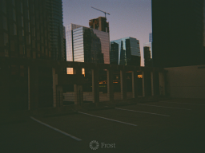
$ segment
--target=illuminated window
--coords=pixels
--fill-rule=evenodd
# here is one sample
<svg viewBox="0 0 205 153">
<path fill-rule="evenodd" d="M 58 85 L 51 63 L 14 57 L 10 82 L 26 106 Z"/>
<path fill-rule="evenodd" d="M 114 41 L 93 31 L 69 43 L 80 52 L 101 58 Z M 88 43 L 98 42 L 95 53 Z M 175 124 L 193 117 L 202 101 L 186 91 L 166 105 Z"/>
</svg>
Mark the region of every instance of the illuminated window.
<svg viewBox="0 0 205 153">
<path fill-rule="evenodd" d="M 67 68 L 67 74 L 73 74 L 73 68 Z"/>
</svg>

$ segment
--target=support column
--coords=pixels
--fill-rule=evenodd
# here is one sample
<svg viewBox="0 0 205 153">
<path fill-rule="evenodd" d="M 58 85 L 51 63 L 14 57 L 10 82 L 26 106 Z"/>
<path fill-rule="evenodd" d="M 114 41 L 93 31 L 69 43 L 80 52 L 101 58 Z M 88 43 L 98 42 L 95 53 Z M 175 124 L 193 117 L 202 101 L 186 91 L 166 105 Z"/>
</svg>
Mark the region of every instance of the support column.
<svg viewBox="0 0 205 153">
<path fill-rule="evenodd" d="M 52 68 L 53 84 L 53 107 L 56 107 L 57 106 L 56 102 L 57 104 L 56 100 L 57 96 L 56 94 L 57 92 L 56 88 L 57 90 L 58 80 L 58 74 L 56 74 L 56 69 L 54 68 Z"/>
<path fill-rule="evenodd" d="M 137 86 L 138 82 L 137 84 L 138 79 L 138 75 L 136 70 L 132 71 L 132 98 L 137 98 L 138 96 L 137 90 Z"/>
<path fill-rule="evenodd" d="M 82 75 L 82 68 L 80 67 L 76 67 L 78 68 L 74 68 L 74 74 L 76 74 L 77 80 L 76 84 L 74 84 L 74 89 L 75 99 L 74 103 L 76 106 L 79 105 L 83 105 L 83 89 L 81 84 L 79 84 L 77 83 L 81 81 L 79 79 L 80 77 L 78 76 Z"/>
<path fill-rule="evenodd" d="M 112 102 L 114 100 L 114 96 L 113 83 L 113 73 L 112 69 L 108 69 L 107 72 L 107 93 L 110 101 Z"/>
<path fill-rule="evenodd" d="M 56 107 L 62 107 L 63 105 L 63 87 L 59 85 L 57 86 L 56 87 Z"/>
<path fill-rule="evenodd" d="M 152 96 L 156 95 L 154 93 L 154 72 L 152 70 L 151 75 L 151 92 Z"/>
<path fill-rule="evenodd" d="M 28 110 L 30 110 L 31 101 L 30 100 L 30 67 L 28 65 Z"/>
<path fill-rule="evenodd" d="M 145 97 L 145 73 L 146 72 L 142 71 L 142 96 Z"/>
<path fill-rule="evenodd" d="M 93 102 L 97 105 L 98 105 L 99 99 L 99 81 L 98 83 L 99 79 L 99 71 L 96 67 L 95 69 L 92 69 L 92 88 L 93 98 Z"/>
<path fill-rule="evenodd" d="M 159 91 L 161 96 L 165 96 L 165 72 L 159 72 Z"/>
<path fill-rule="evenodd" d="M 38 71 L 38 67 L 36 66 L 33 66 L 29 67 L 29 72 L 30 72 L 29 76 L 30 80 L 29 78 L 30 82 L 30 110 L 36 109 L 38 108 L 39 92 L 39 82 L 38 77 L 39 79 Z"/>
<path fill-rule="evenodd" d="M 122 70 L 120 70 L 120 79 L 121 83 L 120 81 L 121 85 L 121 99 L 125 100 L 127 97 L 127 92 L 126 79 L 126 73 L 124 69 Z"/>
</svg>

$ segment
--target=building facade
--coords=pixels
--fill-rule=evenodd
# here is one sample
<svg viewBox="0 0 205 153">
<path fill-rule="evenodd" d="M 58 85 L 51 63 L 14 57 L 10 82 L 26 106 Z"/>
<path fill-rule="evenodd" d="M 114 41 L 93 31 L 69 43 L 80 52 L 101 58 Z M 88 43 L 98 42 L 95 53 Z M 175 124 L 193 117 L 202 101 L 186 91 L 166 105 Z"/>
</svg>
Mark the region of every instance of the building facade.
<svg viewBox="0 0 205 153">
<path fill-rule="evenodd" d="M 0 20 L 1 18 L 0 27 L 0 56 L 7 57 L 16 57 L 38 59 L 44 59 L 63 60 L 64 53 L 63 52 L 63 36 L 62 13 L 62 0 L 0 0 Z"/>
<path fill-rule="evenodd" d="M 86 27 L 78 25 L 72 24 L 71 25 L 66 27 L 66 40 L 67 56 L 66 60 L 68 61 L 79 62 L 98 63 L 110 64 L 110 60 L 109 51 L 110 47 L 109 46 L 109 33 Z"/>
<path fill-rule="evenodd" d="M 144 51 L 144 66 L 149 67 L 153 66 L 152 65 L 152 61 L 150 47 L 149 46 L 145 46 L 143 47 Z"/>
<path fill-rule="evenodd" d="M 117 40 L 111 41 L 110 62 L 111 64 L 126 65 L 131 65 L 140 66 L 140 55 L 139 40 L 138 40 L 135 38 L 129 37 L 125 37 L 127 38 L 122 38 Z"/>
<path fill-rule="evenodd" d="M 90 28 L 99 30 L 100 31 L 108 32 L 109 34 L 109 23 L 107 22 L 105 17 L 97 17 L 99 18 L 91 19 L 89 22 L 89 24 Z"/>
<path fill-rule="evenodd" d="M 205 5 L 204 0 L 188 0 L 190 1 L 183 0 L 177 1 L 179 0 L 152 0 L 152 30 L 153 40 L 152 45 L 153 59 L 153 63 L 155 67 L 174 67 L 181 66 L 196 65 L 205 64 L 205 19 Z"/>
</svg>

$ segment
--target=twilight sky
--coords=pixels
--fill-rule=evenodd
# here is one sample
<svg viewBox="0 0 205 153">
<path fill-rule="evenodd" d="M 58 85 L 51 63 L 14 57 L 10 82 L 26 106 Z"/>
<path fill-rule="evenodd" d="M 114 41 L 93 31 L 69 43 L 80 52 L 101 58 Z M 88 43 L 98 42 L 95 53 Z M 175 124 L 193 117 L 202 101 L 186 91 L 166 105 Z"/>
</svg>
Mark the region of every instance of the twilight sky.
<svg viewBox="0 0 205 153">
<path fill-rule="evenodd" d="M 140 42 L 141 61 L 141 65 L 144 65 L 143 54 L 143 47 L 144 43 L 149 42 L 149 34 L 151 31 L 151 0 L 63 0 L 63 22 L 64 26 L 71 23 L 89 27 L 89 20 L 100 16 L 104 16 L 104 13 L 91 8 L 91 6 L 107 12 L 111 14 L 106 16 L 109 23 L 110 29 L 110 41 L 126 37 L 132 37 L 137 38 Z"/>
</svg>

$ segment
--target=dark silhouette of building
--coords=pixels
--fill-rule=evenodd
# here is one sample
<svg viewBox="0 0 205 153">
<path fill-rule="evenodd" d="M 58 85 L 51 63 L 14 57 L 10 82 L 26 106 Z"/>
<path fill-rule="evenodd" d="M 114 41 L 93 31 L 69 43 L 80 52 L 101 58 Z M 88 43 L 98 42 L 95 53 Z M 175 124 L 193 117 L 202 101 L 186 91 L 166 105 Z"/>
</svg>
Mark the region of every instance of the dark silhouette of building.
<svg viewBox="0 0 205 153">
<path fill-rule="evenodd" d="M 0 29 L 0 56 L 9 57 L 17 57 L 37 59 L 45 59 L 62 60 L 64 59 L 63 44 L 63 36 L 62 13 L 62 0 L 0 0 L 0 16 L 1 20 Z"/>
<path fill-rule="evenodd" d="M 111 61 L 110 59 L 110 64 L 118 64 L 118 53 L 119 47 L 118 43 L 114 42 L 112 42 L 111 45 L 110 57 Z"/>
<path fill-rule="evenodd" d="M 91 19 L 89 22 L 89 24 L 90 28 L 99 30 L 100 31 L 108 32 L 109 34 L 109 23 L 107 22 L 105 17 L 97 17 L 99 18 Z"/>
<path fill-rule="evenodd" d="M 152 46 L 153 58 L 153 62 L 154 66 L 159 67 L 168 67 L 183 66 L 205 64 L 205 38 L 204 40 L 205 34 L 205 27 L 204 20 L 205 22 L 204 9 L 205 5 L 204 4 L 204 0 L 188 0 L 190 1 L 184 0 L 152 0 L 152 28 L 153 42 Z"/>
<path fill-rule="evenodd" d="M 140 55 L 139 42 L 140 41 L 135 38 L 130 37 L 126 37 L 126 38 L 119 39 L 117 40 L 111 41 L 110 62 L 112 64 L 125 65 L 129 65 L 140 66 Z"/>
<path fill-rule="evenodd" d="M 144 46 L 143 50 L 144 48 L 144 66 L 149 67 L 153 66 L 152 65 L 152 61 L 150 47 L 148 46 Z"/>
</svg>

